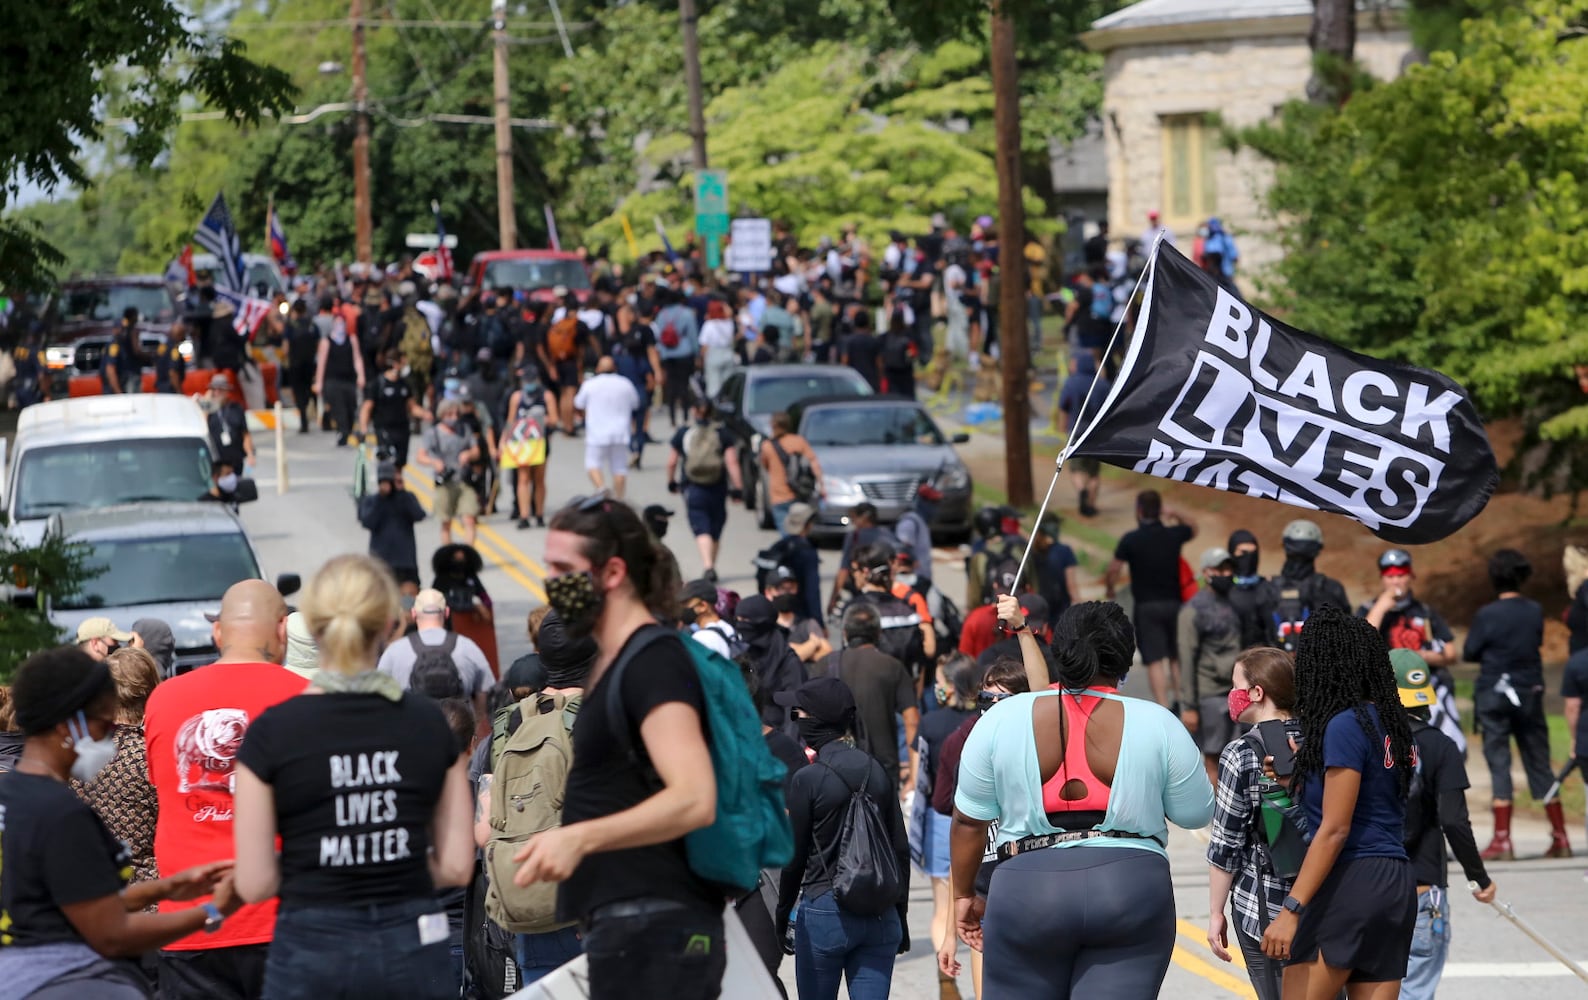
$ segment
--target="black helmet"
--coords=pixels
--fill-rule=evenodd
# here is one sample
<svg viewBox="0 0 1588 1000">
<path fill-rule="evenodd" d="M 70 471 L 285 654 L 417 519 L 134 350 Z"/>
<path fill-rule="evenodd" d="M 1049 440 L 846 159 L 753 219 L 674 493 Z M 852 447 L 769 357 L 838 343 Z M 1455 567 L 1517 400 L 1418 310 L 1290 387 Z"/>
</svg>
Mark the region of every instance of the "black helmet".
<svg viewBox="0 0 1588 1000">
<path fill-rule="evenodd" d="M 984 538 L 990 538 L 1000 533 L 1003 511 L 1000 507 L 986 506 L 977 511 L 973 519 L 973 528 L 978 535 Z"/>
</svg>

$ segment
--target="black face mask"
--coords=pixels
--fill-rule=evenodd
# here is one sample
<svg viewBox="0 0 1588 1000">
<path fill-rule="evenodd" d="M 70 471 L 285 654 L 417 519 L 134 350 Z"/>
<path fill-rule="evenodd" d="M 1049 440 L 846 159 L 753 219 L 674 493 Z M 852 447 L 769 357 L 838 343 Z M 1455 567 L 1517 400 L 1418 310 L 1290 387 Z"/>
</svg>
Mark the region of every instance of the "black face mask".
<svg viewBox="0 0 1588 1000">
<path fill-rule="evenodd" d="M 1287 556 L 1310 561 L 1315 560 L 1320 552 L 1322 547 L 1321 543 L 1310 541 L 1286 540 L 1283 544 L 1284 550 Z"/>
<path fill-rule="evenodd" d="M 824 746 L 847 735 L 847 727 L 837 726 L 812 718 L 806 717 L 796 720 L 802 740 L 813 750 L 819 750 Z"/>
<path fill-rule="evenodd" d="M 1234 585 L 1234 578 L 1230 576 L 1212 576 L 1208 578 L 1208 582 L 1213 591 L 1222 596 L 1227 596 L 1231 591 Z"/>
<path fill-rule="evenodd" d="M 772 601 L 774 609 L 780 614 L 787 614 L 796 612 L 800 606 L 799 594 L 785 594 L 777 594 Z"/>
<path fill-rule="evenodd" d="M 571 637 L 576 640 L 592 634 L 599 619 L 605 596 L 598 591 L 593 574 L 588 571 L 566 573 L 546 578 L 545 583 L 547 602 L 558 615 Z"/>
<path fill-rule="evenodd" d="M 1258 572 L 1259 553 L 1255 551 L 1239 554 L 1233 557 L 1234 570 L 1237 577 L 1255 577 Z"/>
<path fill-rule="evenodd" d="M 679 617 L 680 624 L 687 628 L 695 625 L 698 620 L 698 613 L 695 608 L 686 606 L 681 611 Z"/>
</svg>

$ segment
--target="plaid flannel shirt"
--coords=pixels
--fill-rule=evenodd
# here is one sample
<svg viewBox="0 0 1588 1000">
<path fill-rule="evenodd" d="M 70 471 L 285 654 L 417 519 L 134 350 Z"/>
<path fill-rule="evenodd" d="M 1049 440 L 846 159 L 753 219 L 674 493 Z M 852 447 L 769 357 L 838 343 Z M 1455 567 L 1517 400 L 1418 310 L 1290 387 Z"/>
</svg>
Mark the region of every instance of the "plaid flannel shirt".
<svg viewBox="0 0 1588 1000">
<path fill-rule="evenodd" d="M 1290 883 L 1267 873 L 1259 873 L 1259 855 L 1256 845 L 1256 817 L 1261 801 L 1262 764 L 1251 742 L 1242 737 L 1230 742 L 1221 754 L 1207 857 L 1210 864 L 1234 875 L 1231 895 L 1235 915 L 1243 932 L 1254 940 L 1261 939 L 1263 927 L 1257 892 L 1264 892 L 1269 920 L 1281 910 L 1283 901 L 1290 890 Z M 1300 738 L 1300 725 L 1289 721 L 1286 728 L 1293 737 Z"/>
</svg>

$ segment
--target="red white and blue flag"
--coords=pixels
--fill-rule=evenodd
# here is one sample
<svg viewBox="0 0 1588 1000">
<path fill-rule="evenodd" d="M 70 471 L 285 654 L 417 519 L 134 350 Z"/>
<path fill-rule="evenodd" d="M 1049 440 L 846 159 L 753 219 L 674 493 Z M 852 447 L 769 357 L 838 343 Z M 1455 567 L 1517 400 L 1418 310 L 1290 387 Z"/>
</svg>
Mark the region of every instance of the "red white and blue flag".
<svg viewBox="0 0 1588 1000">
<path fill-rule="evenodd" d="M 235 310 L 232 325 L 236 333 L 243 338 L 251 338 L 261 322 L 269 313 L 272 307 L 269 301 L 251 296 L 245 296 L 217 287 L 216 292 L 217 296 L 231 303 Z"/>
<path fill-rule="evenodd" d="M 267 240 L 272 256 L 285 274 L 294 275 L 297 269 L 296 263 L 290 253 L 285 235 L 272 201 L 267 210 Z"/>
<path fill-rule="evenodd" d="M 435 251 L 438 271 L 437 280 L 444 282 L 452 281 L 454 275 L 454 270 L 452 257 L 450 249 L 446 245 L 446 233 L 438 201 L 432 200 L 432 207 L 435 218 L 438 243 Z"/>
</svg>

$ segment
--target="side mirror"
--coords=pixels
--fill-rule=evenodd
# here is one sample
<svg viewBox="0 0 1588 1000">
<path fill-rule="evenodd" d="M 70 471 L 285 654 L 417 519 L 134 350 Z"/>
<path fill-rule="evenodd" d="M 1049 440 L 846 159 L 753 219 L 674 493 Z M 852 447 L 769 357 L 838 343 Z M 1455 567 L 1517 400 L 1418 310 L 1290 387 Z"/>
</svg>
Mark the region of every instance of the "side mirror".
<svg viewBox="0 0 1588 1000">
<path fill-rule="evenodd" d="M 293 573 L 285 573 L 277 576 L 276 581 L 276 588 L 283 597 L 291 596 L 299 591 L 302 585 L 300 575 Z"/>
<path fill-rule="evenodd" d="M 239 503 L 253 502 L 258 500 L 259 494 L 256 482 L 251 478 L 239 478 L 235 492 L 235 502 Z"/>
<path fill-rule="evenodd" d="M 956 444 L 964 444 L 970 442 L 970 435 L 966 432 L 959 432 L 952 435 L 951 439 L 951 443 Z"/>
</svg>

